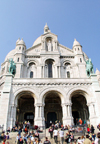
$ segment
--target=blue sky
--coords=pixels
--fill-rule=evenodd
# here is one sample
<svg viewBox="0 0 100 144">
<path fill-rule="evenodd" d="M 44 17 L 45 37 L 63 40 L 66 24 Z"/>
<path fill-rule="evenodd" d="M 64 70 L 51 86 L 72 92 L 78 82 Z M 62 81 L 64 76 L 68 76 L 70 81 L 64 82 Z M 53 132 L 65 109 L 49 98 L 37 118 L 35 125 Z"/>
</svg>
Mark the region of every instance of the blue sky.
<svg viewBox="0 0 100 144">
<path fill-rule="evenodd" d="M 94 66 L 94 71 L 97 67 L 100 71 L 100 0 L 1 0 L 0 3 L 0 64 L 3 63 L 6 56 L 11 50 L 15 48 L 16 42 L 18 38 L 23 38 L 26 44 L 27 48 L 31 47 L 33 43 L 37 38 L 38 37 L 43 34 L 43 29 L 46 23 L 46 21 L 48 25 L 52 33 L 53 33 L 58 35 L 58 39 L 60 43 L 72 49 L 73 42 L 75 37 L 76 38 L 78 42 L 79 41 L 83 48 L 83 50 L 88 56 L 88 57 L 92 59 L 92 62 Z"/>
</svg>

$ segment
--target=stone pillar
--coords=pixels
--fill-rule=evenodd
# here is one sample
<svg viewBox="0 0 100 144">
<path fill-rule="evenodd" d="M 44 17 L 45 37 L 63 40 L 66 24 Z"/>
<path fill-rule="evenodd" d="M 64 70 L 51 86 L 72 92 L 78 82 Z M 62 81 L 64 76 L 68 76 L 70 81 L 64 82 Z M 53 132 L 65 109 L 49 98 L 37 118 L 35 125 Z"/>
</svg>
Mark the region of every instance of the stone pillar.
<svg viewBox="0 0 100 144">
<path fill-rule="evenodd" d="M 89 103 L 87 104 L 89 109 L 89 113 L 90 117 L 89 116 L 90 124 L 95 124 L 97 119 L 94 108 L 93 104 L 94 106 L 94 103 L 90 102 L 92 103 Z"/>
<path fill-rule="evenodd" d="M 10 115 L 9 111 L 10 113 L 9 109 L 10 107 L 9 106 L 11 94 L 11 87 L 13 75 L 9 73 L 6 75 L 5 84 L 4 82 L 4 87 L 1 94 L 1 98 L 0 113 L 0 125 L 4 125 L 4 130 L 6 130 L 8 126 L 11 126 L 7 123 L 9 122 Z"/>
<path fill-rule="evenodd" d="M 73 121 L 71 109 L 71 103 L 65 103 L 63 104 L 62 104 L 63 118 L 63 125 L 69 125 L 67 124 L 72 125 L 73 123 Z"/>
<path fill-rule="evenodd" d="M 34 121 L 35 125 L 41 126 L 45 126 L 45 122 L 44 113 L 44 105 L 42 103 L 38 103 L 36 104 L 35 105 L 35 117 Z"/>
</svg>

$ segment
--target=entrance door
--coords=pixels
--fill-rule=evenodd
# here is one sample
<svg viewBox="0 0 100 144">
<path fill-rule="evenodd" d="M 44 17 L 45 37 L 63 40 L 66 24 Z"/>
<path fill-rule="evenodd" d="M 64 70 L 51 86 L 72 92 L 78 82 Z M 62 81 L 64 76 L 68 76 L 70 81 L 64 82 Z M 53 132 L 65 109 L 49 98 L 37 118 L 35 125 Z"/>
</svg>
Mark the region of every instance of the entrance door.
<svg viewBox="0 0 100 144">
<path fill-rule="evenodd" d="M 72 115 L 74 119 L 74 124 L 76 125 L 78 121 L 79 117 L 79 115 L 78 111 L 72 111 Z"/>
<path fill-rule="evenodd" d="M 49 128 L 50 124 L 50 121 L 52 121 L 52 123 L 55 123 L 56 119 L 57 121 L 57 116 L 55 112 L 49 112 L 47 115 L 47 124 Z"/>
<path fill-rule="evenodd" d="M 31 111 L 30 113 L 26 113 L 24 114 L 24 118 L 25 120 L 30 122 L 32 125 L 34 120 L 34 115 Z"/>
</svg>

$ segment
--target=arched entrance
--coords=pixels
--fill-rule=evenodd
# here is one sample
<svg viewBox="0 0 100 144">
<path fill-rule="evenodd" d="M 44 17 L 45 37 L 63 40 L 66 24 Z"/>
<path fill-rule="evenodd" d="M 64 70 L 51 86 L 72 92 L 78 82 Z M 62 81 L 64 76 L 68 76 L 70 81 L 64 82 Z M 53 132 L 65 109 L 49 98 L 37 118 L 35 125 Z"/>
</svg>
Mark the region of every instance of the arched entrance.
<svg viewBox="0 0 100 144">
<path fill-rule="evenodd" d="M 79 91 L 78 91 L 74 93 L 73 94 L 71 98 L 72 104 L 72 113 L 74 124 L 76 125 L 79 118 L 81 118 L 83 122 L 88 120 L 89 118 L 89 113 L 86 99 L 84 95 L 85 94 Z"/>
<path fill-rule="evenodd" d="M 44 114 L 46 123 L 46 127 L 49 127 L 50 126 L 50 122 L 55 123 L 55 121 L 60 121 L 62 124 L 62 113 L 61 100 L 58 93 L 53 91 L 54 92 L 48 92 L 46 95 L 45 101 Z"/>
<path fill-rule="evenodd" d="M 34 124 L 35 109 L 34 105 L 34 101 L 33 94 L 30 92 L 28 92 L 24 91 L 26 92 L 21 92 L 18 97 L 17 104 L 17 109 L 16 118 L 19 123 L 20 123 L 21 125 L 24 120 L 27 121 L 28 121 L 32 124 Z"/>
</svg>

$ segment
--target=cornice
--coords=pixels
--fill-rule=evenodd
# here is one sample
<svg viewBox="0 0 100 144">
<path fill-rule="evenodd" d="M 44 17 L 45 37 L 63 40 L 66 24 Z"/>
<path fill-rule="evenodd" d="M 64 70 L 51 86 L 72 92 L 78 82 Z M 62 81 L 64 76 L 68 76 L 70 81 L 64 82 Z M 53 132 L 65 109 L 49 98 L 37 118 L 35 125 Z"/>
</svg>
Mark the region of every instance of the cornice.
<svg viewBox="0 0 100 144">
<path fill-rule="evenodd" d="M 58 86 L 87 86 L 88 85 L 89 86 L 93 84 L 91 82 L 89 83 L 90 82 L 86 83 L 88 82 L 81 83 L 77 83 L 73 82 L 75 83 L 71 83 L 65 82 L 67 83 L 63 82 L 52 82 L 54 83 L 50 82 L 52 83 L 48 82 L 42 82 L 44 83 L 39 82 L 35 83 L 37 82 L 13 82 L 12 85 L 17 86 L 27 86 L 25 85 L 30 86 L 55 86 L 53 85 Z"/>
</svg>

